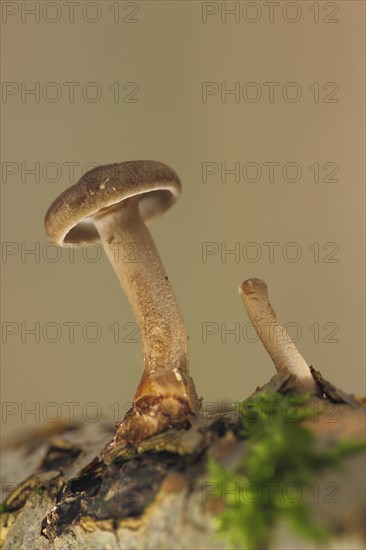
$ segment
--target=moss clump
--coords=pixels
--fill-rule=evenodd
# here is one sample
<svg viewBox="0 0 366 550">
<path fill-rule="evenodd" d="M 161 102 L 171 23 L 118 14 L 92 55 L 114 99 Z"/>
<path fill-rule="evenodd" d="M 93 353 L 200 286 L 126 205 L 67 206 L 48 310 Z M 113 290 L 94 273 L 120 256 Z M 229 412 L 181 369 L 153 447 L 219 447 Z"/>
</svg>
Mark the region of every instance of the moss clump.
<svg viewBox="0 0 366 550">
<path fill-rule="evenodd" d="M 322 451 L 315 449 L 315 435 L 302 424 L 302 420 L 313 417 L 314 412 L 309 406 L 309 395 L 291 396 L 268 391 L 260 393 L 237 405 L 241 423 L 241 435 L 246 438 L 247 451 L 239 466 L 233 471 L 225 469 L 212 459 L 209 463 L 210 482 L 221 488 L 221 498 L 226 504 L 216 518 L 218 531 L 233 547 L 245 546 L 251 550 L 263 550 L 269 547 L 272 530 L 279 520 L 286 519 L 301 536 L 318 543 L 324 543 L 330 536 L 326 528 L 316 523 L 312 517 L 310 508 L 301 496 L 314 479 L 317 472 L 327 466 L 336 466 L 342 457 L 364 447 L 366 443 L 358 441 L 342 441 L 332 448 Z"/>
</svg>

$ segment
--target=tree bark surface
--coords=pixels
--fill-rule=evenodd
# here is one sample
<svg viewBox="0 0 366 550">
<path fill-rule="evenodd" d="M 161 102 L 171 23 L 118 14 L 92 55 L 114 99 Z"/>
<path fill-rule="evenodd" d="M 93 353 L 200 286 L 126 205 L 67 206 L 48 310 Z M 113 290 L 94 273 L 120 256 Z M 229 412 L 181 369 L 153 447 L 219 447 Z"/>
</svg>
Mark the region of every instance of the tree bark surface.
<svg viewBox="0 0 366 550">
<path fill-rule="evenodd" d="M 234 468 L 246 453 L 246 442 L 237 438 L 237 418 L 231 414 L 203 418 L 187 431 L 169 431 L 144 443 L 128 455 L 105 464 L 98 453 L 113 436 L 112 427 L 99 424 L 73 425 L 58 425 L 30 435 L 5 447 L 2 452 L 1 485 L 6 498 L 1 527 L 1 545 L 3 549 L 49 550 L 112 549 L 223 549 L 227 545 L 215 533 L 215 516 L 222 510 L 223 502 L 205 498 L 208 477 L 207 458 L 215 458 L 223 467 Z M 321 489 L 330 485 L 337 488 L 337 502 L 329 503 L 322 492 L 320 498 L 308 500 L 313 512 L 335 534 L 326 548 L 355 550 L 364 548 L 365 530 L 365 454 L 363 450 L 342 460 L 342 469 L 323 471 L 316 481 Z M 359 439 L 365 437 L 365 412 L 363 399 L 356 400 L 331 386 L 325 388 L 332 397 L 319 400 L 326 409 L 314 420 L 306 420 L 308 426 L 315 434 L 319 448 L 328 448 L 344 437 Z M 317 547 L 297 536 L 284 524 L 276 527 L 271 548 L 286 549 L 308 549 Z"/>
</svg>

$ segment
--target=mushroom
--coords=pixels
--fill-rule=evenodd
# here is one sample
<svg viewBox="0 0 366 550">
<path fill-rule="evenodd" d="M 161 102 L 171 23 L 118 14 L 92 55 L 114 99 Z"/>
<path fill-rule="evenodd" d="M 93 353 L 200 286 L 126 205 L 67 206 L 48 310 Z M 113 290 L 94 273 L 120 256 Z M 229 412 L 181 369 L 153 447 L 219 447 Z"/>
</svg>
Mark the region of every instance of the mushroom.
<svg viewBox="0 0 366 550">
<path fill-rule="evenodd" d="M 313 394 L 319 392 L 317 385 L 306 362 L 297 349 L 287 332 L 278 319 L 274 310 L 269 300 L 266 282 L 258 278 L 250 278 L 242 283 L 239 288 L 240 293 L 245 307 L 249 317 L 260 339 L 273 361 L 277 372 L 281 375 L 292 375 L 295 385 L 296 392 L 302 393 L 309 392 Z"/>
<path fill-rule="evenodd" d="M 129 300 L 140 330 L 144 363 L 144 371 L 131 407 L 122 422 L 116 424 L 117 431 L 114 439 L 106 449 L 105 454 L 117 445 L 126 443 L 134 444 L 171 427 L 188 427 L 192 418 L 198 413 L 200 405 L 192 379 L 189 374 L 188 355 L 188 337 L 180 311 L 160 257 L 150 233 L 144 222 L 157 217 L 172 205 L 180 194 L 181 186 L 178 176 L 171 168 L 157 161 L 133 161 L 97 167 L 87 173 L 75 184 L 62 193 L 51 205 L 45 217 L 45 229 L 50 238 L 61 245 L 86 243 L 100 239 L 106 253 Z M 137 256 L 124 258 L 123 251 L 126 246 L 132 247 Z"/>
</svg>

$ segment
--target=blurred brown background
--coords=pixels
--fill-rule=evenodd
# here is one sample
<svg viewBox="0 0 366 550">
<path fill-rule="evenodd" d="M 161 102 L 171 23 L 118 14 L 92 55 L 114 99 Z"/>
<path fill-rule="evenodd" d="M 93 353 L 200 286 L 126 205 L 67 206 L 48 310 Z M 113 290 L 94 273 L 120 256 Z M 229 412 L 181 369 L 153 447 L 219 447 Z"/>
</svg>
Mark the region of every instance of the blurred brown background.
<svg viewBox="0 0 366 550">
<path fill-rule="evenodd" d="M 119 419 L 135 391 L 142 369 L 140 344 L 136 340 L 132 313 L 109 263 L 97 247 L 75 251 L 74 257 L 49 245 L 43 229 L 44 213 L 57 195 L 81 176 L 85 166 L 137 159 L 157 159 L 170 165 L 181 177 L 184 195 L 168 213 L 150 226 L 180 304 L 190 335 L 192 372 L 198 392 L 211 407 L 244 398 L 274 374 L 272 363 L 261 344 L 250 342 L 254 337 L 238 293 L 239 282 L 251 276 L 263 277 L 268 283 L 271 300 L 283 322 L 292 322 L 289 331 L 306 359 L 337 385 L 350 392 L 364 394 L 364 91 L 364 3 L 359 1 L 315 2 L 226 2 L 220 2 L 172 1 L 104 2 L 2 2 L 2 299 L 2 436 L 6 436 L 32 425 L 74 416 L 89 421 Z"/>
</svg>

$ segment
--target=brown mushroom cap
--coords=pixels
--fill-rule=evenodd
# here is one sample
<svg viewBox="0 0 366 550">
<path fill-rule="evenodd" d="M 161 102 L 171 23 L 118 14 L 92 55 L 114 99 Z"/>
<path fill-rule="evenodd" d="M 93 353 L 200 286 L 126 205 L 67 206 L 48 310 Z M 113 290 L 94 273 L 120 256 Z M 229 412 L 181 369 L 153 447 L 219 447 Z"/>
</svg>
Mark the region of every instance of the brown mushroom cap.
<svg viewBox="0 0 366 550">
<path fill-rule="evenodd" d="M 160 162 L 143 160 L 126 162 L 100 166 L 88 172 L 75 184 L 63 192 L 52 204 L 46 213 L 45 222 L 45 228 L 48 235 L 53 241 L 61 245 L 66 243 L 74 244 L 99 241 L 99 235 L 91 217 L 102 209 L 114 207 L 128 198 L 141 195 L 139 202 L 140 213 L 145 221 L 156 218 L 172 205 L 179 196 L 181 189 L 180 181 L 176 173 L 168 166 Z"/>
</svg>

